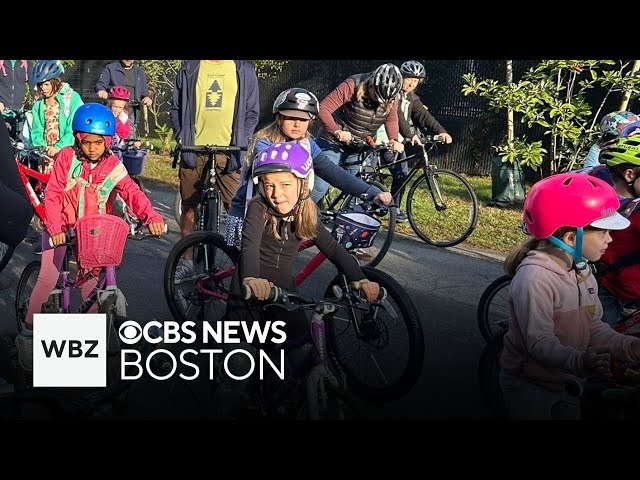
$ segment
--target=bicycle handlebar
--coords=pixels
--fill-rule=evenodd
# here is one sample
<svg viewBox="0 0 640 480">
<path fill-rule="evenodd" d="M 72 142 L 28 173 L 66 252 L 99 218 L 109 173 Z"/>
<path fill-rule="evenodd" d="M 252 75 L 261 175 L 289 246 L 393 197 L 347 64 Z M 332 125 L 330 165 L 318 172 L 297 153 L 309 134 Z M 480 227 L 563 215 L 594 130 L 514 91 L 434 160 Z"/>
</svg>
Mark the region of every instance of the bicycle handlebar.
<svg viewBox="0 0 640 480">
<path fill-rule="evenodd" d="M 172 168 L 176 168 L 179 157 L 181 152 L 196 153 L 208 153 L 223 152 L 246 151 L 248 147 L 232 146 L 204 145 L 183 145 L 180 139 L 178 139 L 176 146 L 173 152 L 173 159 Z"/>
<path fill-rule="evenodd" d="M 291 309 L 313 307 L 328 304 L 337 304 L 339 300 L 343 297 L 344 291 L 338 287 L 341 291 L 342 295 L 334 290 L 336 297 L 335 299 L 326 299 L 319 300 L 304 296 L 297 293 L 288 291 L 280 287 L 273 285 L 271 289 L 270 293 L 266 301 L 271 303 L 275 303 L 293 306 Z M 242 285 L 242 298 L 246 301 L 257 301 L 252 291 L 248 285 Z M 349 286 L 352 296 L 357 292 L 361 291 L 362 285 L 362 281 L 352 281 Z M 386 298 L 387 294 L 385 287 L 380 287 L 379 294 L 377 300 L 382 300 Z M 367 304 L 367 310 L 370 304 L 361 298 L 357 297 L 359 301 Z"/>
<path fill-rule="evenodd" d="M 144 232 L 142 226 L 137 227 L 131 226 L 128 238 L 133 240 L 140 241 L 152 237 L 157 238 L 160 236 Z M 67 232 L 65 235 L 65 242 L 57 246 L 66 246 L 71 245 L 75 243 L 75 235 L 71 236 Z M 50 237 L 48 242 L 50 247 L 55 247 L 52 237 Z M 164 229 L 164 234 L 168 234 L 168 226 L 165 222 Z"/>
</svg>

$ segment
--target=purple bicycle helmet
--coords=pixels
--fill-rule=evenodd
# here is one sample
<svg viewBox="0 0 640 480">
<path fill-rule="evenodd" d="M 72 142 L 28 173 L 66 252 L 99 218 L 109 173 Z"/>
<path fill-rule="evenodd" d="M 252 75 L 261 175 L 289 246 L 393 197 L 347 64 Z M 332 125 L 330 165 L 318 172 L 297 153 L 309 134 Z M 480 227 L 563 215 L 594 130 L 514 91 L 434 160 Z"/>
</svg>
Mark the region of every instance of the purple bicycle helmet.
<svg viewBox="0 0 640 480">
<path fill-rule="evenodd" d="M 294 142 L 280 142 L 282 143 L 272 144 L 256 155 L 253 164 L 253 182 L 257 184 L 260 176 L 267 173 L 280 172 L 289 172 L 302 179 L 307 179 L 309 191 L 313 190 L 314 178 L 313 160 L 309 152 L 302 146 Z"/>
</svg>

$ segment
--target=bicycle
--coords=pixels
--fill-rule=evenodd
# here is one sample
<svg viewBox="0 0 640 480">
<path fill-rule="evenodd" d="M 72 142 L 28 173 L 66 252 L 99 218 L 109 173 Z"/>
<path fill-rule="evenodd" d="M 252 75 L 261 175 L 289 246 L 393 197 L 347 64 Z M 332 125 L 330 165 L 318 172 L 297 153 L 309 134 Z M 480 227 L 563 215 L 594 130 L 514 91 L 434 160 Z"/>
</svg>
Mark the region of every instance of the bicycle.
<svg viewBox="0 0 640 480">
<path fill-rule="evenodd" d="M 176 168 L 181 152 L 187 152 L 204 154 L 208 154 L 208 160 L 204 168 L 208 171 L 207 179 L 201 193 L 201 197 L 199 202 L 195 209 L 195 230 L 209 230 L 219 233 L 220 231 L 221 216 L 224 210 L 220 208 L 221 202 L 217 184 L 216 160 L 215 153 L 224 153 L 242 151 L 246 151 L 248 147 L 205 145 L 183 145 L 179 138 L 173 153 L 173 159 L 172 168 Z M 182 210 L 182 202 L 180 191 L 177 191 L 174 203 L 174 215 L 177 223 L 180 225 Z"/>
<path fill-rule="evenodd" d="M 508 303 L 508 292 L 503 291 L 510 286 L 511 277 L 506 274 L 497 279 L 486 289 L 481 298 L 478 308 L 478 325 L 486 343 L 479 361 L 477 373 L 479 388 L 489 408 L 496 417 L 501 418 L 506 417 L 506 411 L 503 402 L 498 380 L 499 370 L 499 360 L 503 345 L 503 339 L 508 329 L 509 310 Z M 639 337 L 640 334 L 632 328 L 640 323 L 640 308 L 627 315 L 613 327 L 618 332 Z M 614 378 L 620 380 L 624 378 L 624 371 L 630 366 L 622 362 L 614 361 Z M 492 309 L 491 301 L 496 298 L 506 301 L 506 309 L 502 310 L 497 306 Z M 488 311 L 494 312 L 490 318 Z"/>
<path fill-rule="evenodd" d="M 484 341 L 487 342 L 498 335 L 507 331 L 510 313 L 509 304 L 509 289 L 512 278 L 505 274 L 492 282 L 483 292 L 479 301 L 477 309 L 477 324 Z M 640 307 L 620 319 L 613 328 L 620 333 L 627 333 L 636 325 L 640 324 Z"/>
<path fill-rule="evenodd" d="M 45 172 L 46 166 L 52 163 L 53 159 L 46 155 L 46 147 L 25 147 L 23 143 L 11 139 L 11 143 L 15 151 L 17 165 L 20 177 L 28 196 L 30 202 L 34 209 L 34 214 L 31 225 L 36 232 L 41 232 L 44 219 L 44 192 L 46 185 L 49 180 L 50 174 Z M 14 253 L 14 248 L 0 242 L 0 272 L 6 267 Z"/>
<path fill-rule="evenodd" d="M 276 383 L 263 382 L 252 389 L 260 416 L 269 417 L 317 420 L 325 419 L 334 420 L 365 417 L 365 406 L 347 391 L 347 379 L 339 372 L 333 372 L 329 361 L 324 318 L 329 318 L 329 322 L 333 321 L 333 314 L 339 309 L 349 310 L 355 308 L 367 313 L 372 305 L 359 295 L 360 282 L 352 282 L 347 288 L 339 287 L 332 289 L 331 296 L 318 300 L 273 286 L 270 295 L 263 308 L 281 308 L 287 311 L 299 310 L 312 312 L 309 334 L 302 338 L 287 340 L 284 345 L 285 355 L 290 356 L 294 350 L 298 349 L 298 358 L 287 363 L 288 368 L 283 381 Z M 243 296 L 246 301 L 255 301 L 249 286 L 243 286 Z M 377 301 L 383 301 L 387 293 L 382 287 Z M 287 409 L 285 405 L 292 405 L 292 409 Z"/>
<path fill-rule="evenodd" d="M 421 137 L 421 145 L 417 146 L 417 152 L 386 164 L 380 161 L 382 152 L 386 149 L 385 145 L 374 146 L 372 139 L 369 143 L 369 152 L 363 152 L 364 162 L 370 164 L 371 168 L 363 172 L 362 178 L 377 180 L 383 184 L 390 175 L 382 170 L 406 162 L 413 163 L 409 172 L 397 191 L 403 191 L 410 184 L 406 202 L 406 211 L 409 222 L 414 232 L 425 242 L 435 247 L 448 247 L 457 245 L 467 239 L 476 227 L 478 219 L 478 201 L 474 189 L 462 175 L 452 170 L 438 168 L 429 158 L 429 152 L 444 140 L 438 135 L 423 135 Z M 450 236 L 447 232 L 453 232 Z"/>
<path fill-rule="evenodd" d="M 414 386 L 422 370 L 424 358 L 424 336 L 417 309 L 402 286 L 389 275 L 370 266 L 363 266 L 365 277 L 377 283 L 388 292 L 382 306 L 374 305 L 366 314 L 351 308 L 344 317 L 338 317 L 328 324 L 329 354 L 335 367 L 349 378 L 351 389 L 366 398 L 386 401 L 402 397 Z M 224 316 L 231 280 L 235 272 L 240 250 L 228 246 L 222 236 L 213 232 L 199 231 L 185 236 L 171 250 L 164 270 L 164 291 L 168 306 L 175 320 L 181 322 L 192 320 L 196 322 L 221 320 Z M 187 250 L 191 253 L 194 259 L 195 276 L 188 282 L 176 283 L 174 278 L 178 263 Z M 301 285 L 327 258 L 321 253 L 317 253 L 295 277 L 296 285 Z M 355 247 L 352 243 L 349 247 L 349 236 L 343 234 L 340 238 L 339 223 L 334 223 L 335 227 L 332 233 L 352 254 Z M 338 273 L 331 281 L 326 291 L 328 296 L 335 285 L 341 287 L 349 285 L 343 273 Z M 313 246 L 312 240 L 301 243 L 300 252 Z M 346 215 L 342 212 L 324 211 L 326 215 Z M 398 352 L 392 352 L 396 344 Z"/>
<path fill-rule="evenodd" d="M 135 144 L 141 140 L 131 138 L 122 141 L 120 146 L 112 146 L 111 150 L 120 158 L 132 179 L 140 188 L 144 192 L 146 191 L 143 183 L 141 177 L 144 170 L 149 152 L 153 150 L 153 145 L 148 144 L 144 146 L 136 147 Z"/>
<path fill-rule="evenodd" d="M 66 249 L 58 283 L 41 309 L 41 313 L 70 313 L 74 310 L 78 313 L 86 313 L 97 302 L 99 306 L 97 312 L 106 314 L 107 380 L 107 387 L 83 396 L 67 405 L 69 399 L 59 393 L 45 389 L 38 389 L 36 393 L 18 394 L 17 401 L 25 400 L 36 401 L 40 396 L 43 402 L 61 403 L 57 408 L 62 409 L 57 413 L 68 414 L 64 410 L 69 407 L 75 414 L 84 409 L 100 409 L 105 403 L 116 399 L 131 386 L 132 380 L 122 380 L 119 367 L 120 344 L 117 331 L 126 319 L 126 302 L 122 293 L 117 286 L 116 269 L 122 261 L 126 240 L 143 240 L 154 236 L 133 228 L 120 218 L 113 215 L 92 214 L 81 217 L 67 234 Z M 40 260 L 28 263 L 18 281 L 15 302 L 17 329 L 19 333 L 26 328 L 25 322 L 31 295 L 40 271 Z M 77 308 L 72 309 L 71 291 L 78 288 L 93 278 L 97 278 L 97 284 Z M 150 353 L 149 346 L 143 342 L 138 345 L 142 354 Z M 74 277 L 71 272 L 70 265 L 74 260 L 78 267 Z"/>
</svg>

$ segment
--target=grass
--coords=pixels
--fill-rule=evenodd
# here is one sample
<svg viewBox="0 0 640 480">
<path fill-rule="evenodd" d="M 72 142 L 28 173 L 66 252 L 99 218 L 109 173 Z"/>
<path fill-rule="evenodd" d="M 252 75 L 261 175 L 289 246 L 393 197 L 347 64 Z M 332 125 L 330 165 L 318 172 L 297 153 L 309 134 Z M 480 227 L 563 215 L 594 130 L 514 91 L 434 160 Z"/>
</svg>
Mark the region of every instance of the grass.
<svg viewBox="0 0 640 480">
<path fill-rule="evenodd" d="M 504 254 L 526 238 L 519 227 L 522 216 L 522 206 L 518 205 L 510 208 L 487 207 L 491 199 L 491 177 L 465 176 L 475 191 L 479 205 L 478 222 L 473 232 L 462 245 Z M 464 203 L 459 200 L 465 196 L 463 189 L 459 188 L 445 177 L 441 177 L 441 187 L 447 199 L 448 208 L 446 217 L 436 212 L 428 192 L 421 189 L 416 197 L 417 201 L 414 212 L 418 222 L 429 222 L 430 230 L 437 237 L 445 238 L 453 234 L 460 234 L 460 226 L 465 224 L 468 212 Z M 172 157 L 150 154 L 146 164 L 143 178 L 159 182 L 178 189 L 178 169 L 171 169 Z M 397 224 L 397 231 L 411 235 L 415 235 L 409 223 Z"/>
</svg>

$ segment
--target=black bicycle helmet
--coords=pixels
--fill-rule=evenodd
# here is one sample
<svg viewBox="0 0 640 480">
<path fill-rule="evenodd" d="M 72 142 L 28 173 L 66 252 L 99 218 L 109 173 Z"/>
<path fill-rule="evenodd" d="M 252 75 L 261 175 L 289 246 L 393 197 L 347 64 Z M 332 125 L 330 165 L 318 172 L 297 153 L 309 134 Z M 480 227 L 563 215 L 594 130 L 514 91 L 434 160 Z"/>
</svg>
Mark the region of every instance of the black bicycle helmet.
<svg viewBox="0 0 640 480">
<path fill-rule="evenodd" d="M 400 70 L 404 78 L 417 78 L 421 79 L 425 78 L 425 67 L 419 62 L 412 60 L 404 62 L 401 66 Z"/>
<path fill-rule="evenodd" d="M 30 84 L 34 87 L 39 83 L 58 78 L 64 73 L 64 68 L 60 60 L 40 60 L 35 65 L 29 79 Z"/>
<path fill-rule="evenodd" d="M 374 71 L 371 78 L 373 87 L 380 103 L 389 103 L 397 96 L 401 89 L 402 85 L 402 76 L 398 67 L 390 63 L 389 63 L 378 66 Z"/>
<path fill-rule="evenodd" d="M 280 113 L 283 115 L 296 118 L 313 119 L 318 115 L 319 103 L 317 98 L 313 93 L 306 89 L 302 88 L 291 88 L 280 93 L 274 102 L 273 107 L 273 113 Z"/>
</svg>

